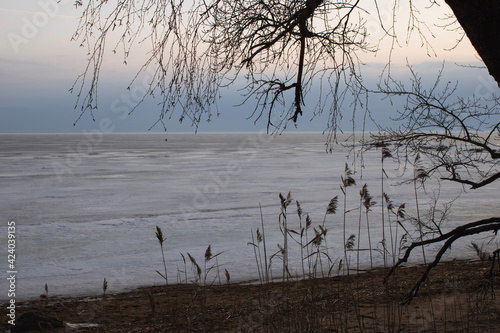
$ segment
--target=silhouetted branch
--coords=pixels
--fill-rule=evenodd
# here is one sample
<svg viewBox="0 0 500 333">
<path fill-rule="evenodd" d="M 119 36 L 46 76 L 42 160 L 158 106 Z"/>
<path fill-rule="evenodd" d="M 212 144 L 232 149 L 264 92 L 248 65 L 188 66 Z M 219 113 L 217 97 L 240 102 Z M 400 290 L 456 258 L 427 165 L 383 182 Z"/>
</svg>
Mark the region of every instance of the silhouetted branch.
<svg viewBox="0 0 500 333">
<path fill-rule="evenodd" d="M 497 173 L 480 182 L 473 182 L 469 180 L 464 180 L 456 178 L 446 178 L 444 177 L 440 179 L 447 180 L 448 180 L 456 182 L 463 184 L 471 185 L 471 189 L 476 189 L 487 185 L 491 183 L 500 178 L 500 173 Z"/>
<path fill-rule="evenodd" d="M 435 238 L 414 242 L 407 248 L 403 257 L 398 260 L 398 261 L 391 269 L 384 280 L 384 284 L 387 280 L 399 266 L 407 261 L 413 249 L 421 246 L 445 241 L 438 252 L 433 262 L 427 265 L 426 269 L 421 278 L 415 285 L 410 292 L 404 303 L 409 303 L 417 294 L 422 284 L 427 278 L 431 269 L 435 267 L 440 261 L 445 252 L 449 249 L 453 242 L 460 238 L 471 235 L 489 231 L 492 231 L 496 233 L 500 230 L 500 217 L 494 217 L 470 223 L 460 226 L 447 233 Z"/>
<path fill-rule="evenodd" d="M 407 88 L 403 83 L 392 81 L 384 86 L 376 93 L 383 94 L 391 99 L 403 98 L 403 107 L 398 111 L 398 117 L 394 119 L 401 124 L 397 130 L 388 126 L 380 128 L 380 133 L 371 136 L 374 142 L 394 143 L 393 155 L 398 156 L 404 161 L 410 162 L 407 157 L 418 155 L 424 157 L 424 169 L 430 175 L 437 172 L 440 178 L 471 186 L 473 190 L 492 183 L 500 178 L 500 145 L 498 139 L 500 135 L 500 100 L 493 96 L 489 100 L 472 97 L 466 99 L 456 94 L 456 88 L 448 82 L 442 85 L 440 83 L 442 72 L 439 73 L 434 84 L 429 89 L 425 89 L 421 82 L 421 78 L 409 67 L 411 78 L 411 87 Z"/>
<path fill-rule="evenodd" d="M 363 88 L 357 70 L 357 53 L 373 50 L 366 42 L 365 23 L 356 13 L 368 13 L 359 6 L 360 1 L 294 0 L 279 1 L 215 0 L 186 2 L 182 0 L 153 0 L 142 2 L 127 0 L 116 3 L 105 1 L 89 0 L 77 5 L 82 8 L 80 23 L 72 39 L 88 49 L 88 63 L 83 72 L 77 79 L 72 89 L 77 95 L 76 108 L 80 108 L 80 117 L 88 111 L 92 115 L 98 107 L 97 95 L 101 69 L 106 51 L 110 45 L 114 54 L 123 49 L 123 61 L 126 65 L 132 51 L 138 52 L 137 45 L 150 43 L 146 60 L 128 88 L 142 75 L 149 75 L 143 95 L 134 101 L 136 105 L 130 105 L 129 114 L 150 95 L 160 99 L 161 110 L 157 123 L 162 124 L 177 112 L 180 122 L 188 118 L 196 128 L 203 119 L 209 121 L 213 115 L 212 107 L 216 105 L 223 89 L 236 83 L 243 83 L 244 99 L 256 103 L 252 116 L 257 120 L 266 112 L 268 128 L 284 129 L 289 121 L 296 123 L 305 110 L 304 97 L 310 90 L 313 80 L 319 79 L 336 88 L 323 91 L 331 102 L 330 111 L 335 119 L 340 115 L 342 95 L 349 91 L 356 95 Z M 311 115 L 321 114 L 323 105 L 312 105 Z M 333 120 L 329 125 L 335 131 L 337 125 Z"/>
</svg>

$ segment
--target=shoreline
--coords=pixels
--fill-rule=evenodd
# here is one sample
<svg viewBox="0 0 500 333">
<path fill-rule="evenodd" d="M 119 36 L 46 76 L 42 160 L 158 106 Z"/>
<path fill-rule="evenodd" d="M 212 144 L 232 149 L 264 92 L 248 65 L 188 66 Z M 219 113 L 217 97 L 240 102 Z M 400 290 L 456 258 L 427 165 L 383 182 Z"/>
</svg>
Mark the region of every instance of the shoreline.
<svg viewBox="0 0 500 333">
<path fill-rule="evenodd" d="M 496 264 L 493 277 L 486 277 L 491 267 L 491 261 L 463 260 L 453 260 L 441 263 L 431 271 L 429 278 L 413 301 L 408 305 L 401 305 L 401 301 L 421 275 L 424 265 L 415 265 L 399 268 L 387 284 L 382 283 L 389 268 L 379 268 L 362 273 L 336 277 L 276 282 L 262 285 L 258 283 L 240 283 L 206 286 L 187 284 L 142 287 L 129 291 L 102 295 L 90 295 L 74 297 L 48 297 L 19 302 L 16 306 L 16 318 L 26 312 L 34 311 L 53 316 L 65 322 L 67 326 L 59 332 L 74 331 L 97 332 L 142 332 L 147 331 L 162 332 L 219 331 L 229 332 L 262 331 L 324 331 L 334 326 L 341 331 L 355 331 L 364 327 L 366 331 L 372 331 L 368 326 L 397 325 L 409 332 L 418 331 L 423 327 L 449 324 L 448 329 L 459 322 L 455 329 L 460 331 L 460 327 L 475 325 L 479 328 L 497 327 L 500 316 L 500 301 L 492 293 L 500 291 L 500 268 Z M 471 299 L 482 297 L 487 310 L 480 309 L 478 320 L 470 323 L 474 304 Z M 304 329 L 302 321 L 307 319 L 315 328 Z M 0 329 L 7 330 L 9 326 L 6 321 Z M 2 306 L 5 310 L 8 303 L 2 302 Z M 453 314 L 460 309 L 462 315 Z"/>
</svg>

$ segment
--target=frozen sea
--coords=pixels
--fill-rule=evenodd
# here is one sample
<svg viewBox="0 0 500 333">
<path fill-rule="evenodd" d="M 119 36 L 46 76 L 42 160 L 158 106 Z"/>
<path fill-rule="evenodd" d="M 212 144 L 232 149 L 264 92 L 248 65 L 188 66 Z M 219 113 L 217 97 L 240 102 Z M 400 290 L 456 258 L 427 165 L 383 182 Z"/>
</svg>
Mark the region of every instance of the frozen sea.
<svg viewBox="0 0 500 333">
<path fill-rule="evenodd" d="M 286 194 L 290 191 L 293 198 L 299 201 L 304 212 L 310 214 L 314 226 L 323 223 L 326 208 L 331 198 L 339 196 L 338 214 L 326 216 L 329 253 L 333 258 L 343 258 L 343 197 L 339 186 L 346 162 L 355 172 L 356 186 L 348 188 L 347 207 L 347 234 L 357 233 L 359 214 L 359 191 L 365 182 L 377 203 L 381 200 L 381 172 L 380 151 L 375 149 L 361 155 L 344 145 L 335 145 L 331 154 L 325 152 L 326 136 L 318 133 L 291 133 L 273 137 L 262 133 L 214 134 L 6 134 L 0 135 L 0 226 L 3 230 L 1 241 L 4 257 L 0 266 L 5 276 L 9 270 L 7 259 L 7 223 L 14 220 L 16 227 L 16 300 L 38 297 L 48 284 L 49 296 L 71 296 L 102 293 L 103 278 L 108 281 L 108 292 L 116 292 L 146 285 L 164 284 L 156 270 L 163 271 L 162 255 L 155 234 L 155 226 L 160 226 L 166 238 L 164 247 L 170 284 L 185 278 L 182 254 L 190 253 L 203 266 L 204 252 L 209 244 L 213 253 L 224 252 L 217 257 L 221 270 L 228 269 L 232 281 L 251 281 L 258 278 L 253 248 L 246 244 L 252 240 L 251 231 L 261 227 L 261 204 L 269 255 L 277 251 L 277 244 L 283 242 L 278 226 L 280 207 L 279 193 Z M 476 191 L 464 191 L 458 184 L 442 183 L 437 207 L 456 197 L 445 231 L 461 223 L 499 215 L 498 184 Z M 409 214 L 415 214 L 415 199 L 412 185 L 397 185 L 409 177 L 401 174 L 395 161 L 385 160 L 385 168 L 389 178 L 385 181 L 384 188 L 396 205 L 405 203 Z M 380 204 L 376 204 L 369 215 L 372 246 L 379 248 L 382 237 Z M 418 189 L 421 212 L 426 211 L 437 193 L 437 184 L 431 182 L 426 189 Z M 468 247 L 470 239 L 455 245 L 446 258 L 466 258 L 475 256 Z M 293 274 L 301 272 L 297 252 L 290 247 L 290 266 Z M 297 228 L 299 222 L 293 202 L 288 211 L 289 228 Z M 1 285 L 0 300 L 7 300 L 8 285 L 4 277 Z M 361 253 L 361 267 L 369 267 L 368 251 Z M 377 251 L 374 258 L 376 266 L 383 266 L 382 256 Z M 273 273 L 279 276 L 280 262 L 275 258 Z M 363 219 L 362 242 L 366 244 L 366 223 Z M 415 251 L 414 262 L 422 261 L 421 253 Z M 188 264 L 189 281 L 194 277 Z M 495 239 L 491 246 L 499 246 Z"/>
</svg>

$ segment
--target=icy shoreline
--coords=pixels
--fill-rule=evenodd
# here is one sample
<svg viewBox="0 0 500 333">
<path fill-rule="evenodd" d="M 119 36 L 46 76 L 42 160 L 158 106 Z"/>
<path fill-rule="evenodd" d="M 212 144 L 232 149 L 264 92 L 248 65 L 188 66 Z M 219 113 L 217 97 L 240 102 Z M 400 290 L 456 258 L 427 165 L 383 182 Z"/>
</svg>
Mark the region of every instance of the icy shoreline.
<svg viewBox="0 0 500 333">
<path fill-rule="evenodd" d="M 237 134 L 168 134 L 168 143 L 164 134 L 110 134 L 88 146 L 81 142 L 92 142 L 81 135 L 2 135 L 0 154 L 3 162 L 0 168 L 0 216 L 4 224 L 13 219 L 18 227 L 19 299 L 29 299 L 44 293 L 44 284 L 48 285 L 50 295 L 78 295 L 99 293 L 104 277 L 108 281 L 110 293 L 163 282 L 155 270 L 162 267 L 160 248 L 154 234 L 156 225 L 161 226 L 167 238 L 165 252 L 172 282 L 177 282 L 177 272 L 185 268 L 180 253 L 189 253 L 202 260 L 206 247 L 211 244 L 214 252 L 226 251 L 219 258 L 234 282 L 257 279 L 253 250 L 247 244 L 251 239 L 251 231 L 260 227 L 259 203 L 262 205 L 270 254 L 274 253 L 282 237 L 278 230 L 279 193 L 291 193 L 313 220 L 313 227 L 321 223 L 330 198 L 341 194 L 339 183 L 347 160 L 356 171 L 357 186 L 348 189 L 348 234 L 357 233 L 358 221 L 359 189 L 366 182 L 376 202 L 380 202 L 380 151 L 374 150 L 363 155 L 365 168 L 360 170 L 361 160 L 346 159 L 348 148 L 340 146 L 331 154 L 326 154 L 324 147 L 325 136 L 318 134 L 288 134 L 272 139 L 259 134 Z M 490 216 L 497 208 L 497 190 L 493 187 L 479 191 L 462 194 L 453 207 L 453 215 L 446 228 L 451 228 L 463 222 Z M 397 178 L 396 163 L 385 163 L 390 178 L 384 189 L 396 204 L 406 203 L 408 212 L 412 212 L 414 204 L 413 187 L 395 186 L 402 180 Z M 329 251 L 339 258 L 343 256 L 342 241 L 342 212 L 327 217 Z M 371 242 L 378 245 L 382 238 L 380 223 L 381 208 L 377 204 L 371 213 Z M 440 201 L 455 199 L 461 187 L 443 182 Z M 454 246 L 451 257 L 465 258 L 471 254 L 466 242 Z M 289 213 L 291 226 L 299 225 L 296 213 L 292 208 Z M 296 250 L 291 259 L 292 270 L 299 268 Z M 428 207 L 429 197 L 421 192 L 422 208 Z M 364 252 L 360 265 L 367 268 L 370 260 Z M 378 255 L 375 266 L 381 267 L 382 258 Z M 366 230 L 362 229 L 362 242 L 366 242 Z"/>
</svg>

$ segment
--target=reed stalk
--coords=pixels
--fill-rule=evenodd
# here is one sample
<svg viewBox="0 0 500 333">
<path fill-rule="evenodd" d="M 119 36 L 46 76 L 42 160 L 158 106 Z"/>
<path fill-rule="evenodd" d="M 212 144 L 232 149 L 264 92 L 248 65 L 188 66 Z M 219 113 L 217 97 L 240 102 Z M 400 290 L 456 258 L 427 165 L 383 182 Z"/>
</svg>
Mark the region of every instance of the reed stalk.
<svg viewBox="0 0 500 333">
<path fill-rule="evenodd" d="M 299 239 L 300 253 L 301 259 L 302 277 L 305 278 L 304 256 L 303 238 L 304 236 L 305 229 L 302 225 L 302 209 L 298 200 L 296 200 L 297 209 L 297 213 L 299 220 L 299 234 L 300 232 Z"/>
<path fill-rule="evenodd" d="M 394 244 L 393 232 L 392 228 L 391 219 L 390 217 L 393 210 L 394 209 L 392 201 L 391 201 L 389 196 L 384 192 L 383 195 L 386 204 L 387 214 L 389 229 L 391 244 L 390 243 L 391 248 L 392 260 L 393 261 L 392 265 L 395 265 L 395 257 L 396 259 Z M 383 211 L 384 207 L 382 207 Z"/>
<path fill-rule="evenodd" d="M 205 252 L 204 261 L 204 275 L 203 284 L 206 285 L 206 281 L 208 276 L 211 271 L 215 268 L 217 269 L 217 273 L 213 280 L 211 284 L 213 284 L 218 277 L 220 283 L 220 271 L 219 269 L 218 258 L 224 251 L 220 252 L 216 254 L 212 254 L 212 250 L 211 245 L 208 245 L 208 246 Z M 208 263 L 215 259 L 215 263 L 213 265 L 209 266 L 208 267 Z"/>
<path fill-rule="evenodd" d="M 326 255 L 331 263 L 332 261 L 329 254 L 327 238 L 326 236 L 327 234 L 328 228 L 325 227 L 326 217 L 331 214 L 336 214 L 338 203 L 338 196 L 335 196 L 335 197 L 331 199 L 328 205 L 324 215 L 324 219 L 322 225 L 323 226 L 319 226 L 320 229 L 323 234 L 324 241 L 326 253 Z"/>
<path fill-rule="evenodd" d="M 306 241 L 306 245 L 302 246 L 306 248 L 307 257 L 306 257 L 308 261 L 308 273 L 311 278 L 312 271 L 311 273 L 312 266 L 311 268 L 311 265 L 312 263 L 310 255 L 310 249 L 308 245 L 309 243 L 308 235 L 308 231 L 311 225 L 312 225 L 312 221 L 309 215 L 307 213 L 306 218 L 305 235 Z"/>
<path fill-rule="evenodd" d="M 166 262 L 164 253 L 163 244 L 166 239 L 167 238 L 164 238 L 161 228 L 157 225 L 156 228 L 156 236 L 159 242 L 161 249 L 162 256 L 164 268 L 164 275 L 157 271 L 156 272 L 165 279 L 165 282 L 168 286 L 168 277 L 167 273 Z"/>
<path fill-rule="evenodd" d="M 268 263 L 267 256 L 266 242 L 265 233 L 264 222 L 263 218 L 262 209 L 261 205 L 259 203 L 261 221 L 262 233 L 262 238 L 264 255 L 265 273 L 265 280 L 268 284 L 270 282 L 269 277 Z"/>
<path fill-rule="evenodd" d="M 372 251 L 371 238 L 369 220 L 369 212 L 371 211 L 371 207 L 377 203 L 373 201 L 373 197 L 370 194 L 367 188 L 367 184 L 364 184 L 362 192 L 364 197 L 363 198 L 363 204 L 365 208 L 366 219 L 367 227 L 368 242 L 369 248 L 371 269 L 373 269 L 373 258 Z"/>
<path fill-rule="evenodd" d="M 357 250 L 357 260 L 356 269 L 359 274 L 359 270 L 360 254 L 361 248 L 360 244 L 361 240 L 361 231 L 362 215 L 363 199 L 365 195 L 363 191 L 367 188 L 364 186 L 363 187 L 360 191 L 359 209 L 358 224 L 358 231 Z"/>
<path fill-rule="evenodd" d="M 180 254 L 183 260 L 184 264 L 184 270 L 185 280 L 184 280 L 186 284 L 188 282 L 187 267 L 187 263 L 185 257 L 181 252 Z"/>
<path fill-rule="evenodd" d="M 387 158 L 391 158 L 392 156 L 390 150 L 384 147 L 383 149 L 382 147 L 381 158 L 381 200 L 382 200 L 381 204 L 382 210 L 381 208 L 382 216 L 382 233 L 383 255 L 384 267 L 387 267 L 386 253 L 386 249 L 385 242 L 386 244 L 385 231 L 384 200 L 385 198 L 384 193 L 385 195 L 384 188 L 384 177 L 388 178 L 387 174 L 384 167 L 384 160 Z"/>
<path fill-rule="evenodd" d="M 208 261 L 209 262 L 212 258 L 212 256 L 211 245 L 209 245 L 206 250 L 205 252 L 204 261 L 204 285 L 206 285 L 206 280 L 209 272 L 207 268 Z"/>
<path fill-rule="evenodd" d="M 288 266 L 288 233 L 289 235 L 287 216 L 287 207 L 292 201 L 291 193 L 289 192 L 286 198 L 280 193 L 279 195 L 281 202 L 281 212 L 279 216 L 279 222 L 280 228 L 282 232 L 284 240 L 283 247 L 280 249 L 282 253 L 283 267 L 282 276 L 283 282 L 288 279 L 289 275 Z"/>
<path fill-rule="evenodd" d="M 347 188 L 351 186 L 356 185 L 356 183 L 352 175 L 353 174 L 347 163 L 345 165 L 344 174 L 341 178 L 342 184 L 340 187 L 342 192 L 344 196 L 343 209 L 343 236 L 344 258 L 344 265 L 348 265 L 347 255 L 347 251 L 345 247 L 346 241 L 346 228 L 347 206 Z M 347 267 L 347 274 L 349 274 L 349 267 Z"/>
<path fill-rule="evenodd" d="M 259 261 L 257 253 L 258 244 L 256 242 L 255 244 L 255 239 L 254 234 L 252 229 L 251 232 L 252 242 L 247 244 L 247 245 L 251 245 L 253 248 L 254 255 L 256 263 L 259 278 L 259 282 L 262 284 L 263 283 L 263 279 L 261 271 L 261 264 Z"/>
<path fill-rule="evenodd" d="M 421 242 L 423 240 L 422 221 L 420 215 L 419 203 L 418 196 L 417 185 L 417 181 L 421 181 L 423 185 L 423 183 L 426 178 L 428 178 L 428 174 L 423 168 L 419 167 L 420 155 L 415 156 L 415 161 L 414 178 L 413 180 L 415 199 L 417 215 L 417 222 L 419 230 Z M 424 245 L 422 245 L 422 253 L 423 257 L 424 265 L 427 265 Z"/>
<path fill-rule="evenodd" d="M 394 245 L 395 247 L 395 251 L 398 258 L 399 258 L 399 254 L 401 249 L 401 243 L 398 239 L 398 230 L 400 225 L 403 229 L 404 229 L 406 233 L 408 233 L 406 229 L 403 226 L 400 220 L 400 218 L 405 218 L 405 205 L 404 203 L 399 206 L 397 211 L 395 215 L 396 215 L 396 224 L 395 239 L 396 241 Z M 399 247 L 396 249 L 397 246 L 399 241 Z"/>
</svg>

